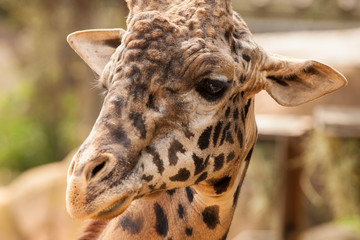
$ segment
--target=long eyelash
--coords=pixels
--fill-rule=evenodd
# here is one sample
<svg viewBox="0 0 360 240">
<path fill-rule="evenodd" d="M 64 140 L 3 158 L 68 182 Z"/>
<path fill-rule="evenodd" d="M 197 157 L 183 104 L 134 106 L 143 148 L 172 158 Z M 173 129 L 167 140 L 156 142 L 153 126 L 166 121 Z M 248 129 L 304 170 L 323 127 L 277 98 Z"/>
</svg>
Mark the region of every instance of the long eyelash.
<svg viewBox="0 0 360 240">
<path fill-rule="evenodd" d="M 102 83 L 97 79 L 96 79 L 92 81 L 91 82 L 91 89 L 94 90 L 99 91 L 97 90 L 102 90 L 99 95 L 103 97 L 107 96 L 108 90 L 104 84 Z"/>
<path fill-rule="evenodd" d="M 91 81 L 90 86 L 91 84 L 91 89 L 94 90 L 99 90 L 100 88 L 100 90 L 104 88 L 103 84 L 97 79 L 95 79 Z"/>
</svg>

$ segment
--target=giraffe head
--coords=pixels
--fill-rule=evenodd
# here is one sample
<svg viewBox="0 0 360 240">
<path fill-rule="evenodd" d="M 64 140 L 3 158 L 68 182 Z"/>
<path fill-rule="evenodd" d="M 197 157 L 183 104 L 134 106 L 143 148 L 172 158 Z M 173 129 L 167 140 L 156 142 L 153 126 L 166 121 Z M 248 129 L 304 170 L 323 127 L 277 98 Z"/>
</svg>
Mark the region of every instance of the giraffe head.
<svg viewBox="0 0 360 240">
<path fill-rule="evenodd" d="M 221 187 L 231 185 L 241 163 L 249 160 L 257 134 L 253 110 L 253 96 L 263 88 L 281 105 L 292 106 L 312 100 L 344 86 L 347 82 L 342 75 L 328 66 L 312 60 L 297 60 L 267 53 L 253 41 L 252 36 L 243 20 L 231 10 L 230 0 L 127 0 L 130 11 L 127 30 L 117 29 L 79 31 L 69 35 L 68 40 L 71 46 L 100 77 L 98 81 L 107 91 L 100 114 L 91 132 L 74 157 L 68 171 L 67 209 L 74 218 L 86 218 L 107 219 L 122 213 L 133 200 L 154 196 L 162 191 L 194 185 L 204 187 L 209 194 L 222 194 L 225 190 Z M 220 181 L 222 185 L 213 184 Z"/>
</svg>

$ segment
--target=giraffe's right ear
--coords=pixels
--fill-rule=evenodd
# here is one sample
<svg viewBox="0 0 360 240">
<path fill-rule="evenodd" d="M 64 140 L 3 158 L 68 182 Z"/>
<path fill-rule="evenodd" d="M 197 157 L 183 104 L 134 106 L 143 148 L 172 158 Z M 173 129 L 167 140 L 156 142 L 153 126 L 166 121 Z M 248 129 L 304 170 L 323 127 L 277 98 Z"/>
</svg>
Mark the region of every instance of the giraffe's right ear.
<svg viewBox="0 0 360 240">
<path fill-rule="evenodd" d="M 98 30 L 88 30 L 75 32 L 71 34 L 67 37 L 67 40 L 70 45 L 75 51 L 89 66 L 94 72 L 100 76 L 105 66 L 116 49 L 121 43 L 122 38 L 126 30 L 120 29 L 100 29 Z"/>
<path fill-rule="evenodd" d="M 264 89 L 280 104 L 286 106 L 296 106 L 315 99 L 345 86 L 346 86 L 347 82 L 346 78 L 340 73 L 331 67 L 319 62 L 312 60 L 304 60 L 289 58 L 282 56 L 272 54 L 268 54 L 267 60 L 262 68 L 264 80 Z"/>
</svg>

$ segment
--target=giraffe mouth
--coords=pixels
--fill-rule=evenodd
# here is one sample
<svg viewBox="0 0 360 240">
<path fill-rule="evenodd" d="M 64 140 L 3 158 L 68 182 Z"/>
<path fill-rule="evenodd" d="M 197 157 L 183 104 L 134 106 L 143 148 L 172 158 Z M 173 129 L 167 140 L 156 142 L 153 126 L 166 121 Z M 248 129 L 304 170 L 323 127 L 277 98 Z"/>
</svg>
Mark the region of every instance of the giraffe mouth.
<svg viewBox="0 0 360 240">
<path fill-rule="evenodd" d="M 131 202 L 131 199 L 133 199 L 128 197 L 124 197 L 116 201 L 107 207 L 102 209 L 98 212 L 93 215 L 92 218 L 97 219 L 109 219 L 114 217 L 120 214 L 125 211 L 128 206 Z"/>
</svg>

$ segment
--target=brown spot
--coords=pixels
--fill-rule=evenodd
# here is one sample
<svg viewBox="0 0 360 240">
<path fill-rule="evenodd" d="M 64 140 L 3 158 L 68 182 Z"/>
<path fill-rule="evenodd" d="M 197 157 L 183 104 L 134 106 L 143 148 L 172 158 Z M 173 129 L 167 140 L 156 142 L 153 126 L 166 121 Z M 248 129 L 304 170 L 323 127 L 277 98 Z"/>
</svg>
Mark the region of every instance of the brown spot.
<svg viewBox="0 0 360 240">
<path fill-rule="evenodd" d="M 178 215 L 181 220 L 184 216 L 185 214 L 185 211 L 181 203 L 180 205 L 179 203 L 178 208 Z"/>
<path fill-rule="evenodd" d="M 208 173 L 206 172 L 205 172 L 201 174 L 195 182 L 195 184 L 201 183 L 200 182 L 205 180 L 207 177 Z"/>
<path fill-rule="evenodd" d="M 231 123 L 228 123 L 224 128 L 222 134 L 222 136 L 220 142 L 220 147 L 224 142 L 226 135 L 227 137 L 227 132 L 228 132 L 231 126 Z"/>
<path fill-rule="evenodd" d="M 109 132 L 112 138 L 115 142 L 120 144 L 127 148 L 131 145 L 131 141 L 127 136 L 127 135 L 123 129 L 119 126 L 117 126 L 117 127 L 111 124 L 107 123 L 106 122 L 106 126 L 109 130 Z"/>
<path fill-rule="evenodd" d="M 176 175 L 173 176 L 169 178 L 172 181 L 178 181 L 183 182 L 189 179 L 190 175 L 190 171 L 189 171 L 185 168 L 181 168 Z"/>
<path fill-rule="evenodd" d="M 184 149 L 182 144 L 179 141 L 175 140 L 170 144 L 170 146 L 168 150 L 168 156 L 170 164 L 170 165 L 174 165 L 173 166 L 177 164 L 178 158 L 177 154 L 178 152 L 183 153 L 185 153 L 185 149 Z"/>
<path fill-rule="evenodd" d="M 185 230 L 186 235 L 188 236 L 192 236 L 193 232 L 193 229 L 192 228 L 188 228 L 188 226 Z"/>
<path fill-rule="evenodd" d="M 144 180 L 148 182 L 149 182 L 153 179 L 153 175 L 143 175 L 142 178 Z"/>
<path fill-rule="evenodd" d="M 153 156 L 153 163 L 157 166 L 158 170 L 158 171 L 160 174 L 161 175 L 163 173 L 164 169 L 163 162 L 160 158 L 160 156 L 158 152 L 153 148 L 152 147 L 148 147 L 147 146 L 146 151 Z"/>
<path fill-rule="evenodd" d="M 235 143 L 234 142 L 232 135 L 230 131 L 227 132 L 226 141 L 229 142 L 231 144 Z"/>
<path fill-rule="evenodd" d="M 155 228 L 157 233 L 162 236 L 165 237 L 168 233 L 169 228 L 168 223 L 167 217 L 162 207 L 157 203 L 154 204 L 154 208 L 156 219 L 156 223 Z"/>
<path fill-rule="evenodd" d="M 226 118 L 228 118 L 231 110 L 229 106 L 226 110 L 225 115 Z"/>
<path fill-rule="evenodd" d="M 239 81 L 241 84 L 245 82 L 246 80 L 246 76 L 243 74 L 242 74 L 239 79 Z"/>
<path fill-rule="evenodd" d="M 194 159 L 195 168 L 195 172 L 194 174 L 195 176 L 200 173 L 207 167 L 210 156 L 208 156 L 205 160 L 204 162 L 204 158 L 202 158 L 198 157 L 195 153 L 192 155 L 193 161 Z"/>
<path fill-rule="evenodd" d="M 233 151 L 229 153 L 227 157 L 226 161 L 229 162 L 235 158 L 235 152 Z"/>
<path fill-rule="evenodd" d="M 250 62 L 251 61 L 251 57 L 249 55 L 245 54 L 243 54 L 242 57 L 246 62 Z"/>
<path fill-rule="evenodd" d="M 206 224 L 209 229 L 215 229 L 218 224 L 220 223 L 219 214 L 219 206 L 216 205 L 212 206 L 206 207 L 202 213 L 203 218 L 203 222 Z"/>
<path fill-rule="evenodd" d="M 165 192 L 171 196 L 176 192 L 176 189 L 169 189 L 171 190 L 168 190 Z"/>
<path fill-rule="evenodd" d="M 203 150 L 207 148 L 208 148 L 208 147 L 210 143 L 210 137 L 212 132 L 212 128 L 214 127 L 210 126 L 206 128 L 200 136 L 198 140 L 198 145 L 201 150 Z"/>
<path fill-rule="evenodd" d="M 216 126 L 214 131 L 213 140 L 213 144 L 215 148 L 218 139 L 220 135 L 221 130 L 223 123 L 220 121 L 219 121 Z"/>
<path fill-rule="evenodd" d="M 231 178 L 232 177 L 226 176 L 216 181 L 213 185 L 214 189 L 216 193 L 216 194 L 220 194 L 226 192 L 230 184 Z"/>
<path fill-rule="evenodd" d="M 187 187 L 185 188 L 187 196 L 187 197 L 190 203 L 192 203 L 193 199 L 194 199 L 194 195 L 192 191 L 192 188 L 191 187 Z"/>
<path fill-rule="evenodd" d="M 222 152 L 219 156 L 215 157 L 214 162 L 214 171 L 218 171 L 219 170 L 223 167 L 224 163 L 224 155 Z"/>
<path fill-rule="evenodd" d="M 142 114 L 140 113 L 131 113 L 129 117 L 132 122 L 134 126 L 140 133 L 141 138 L 144 139 L 146 138 L 147 131 L 146 130 L 145 121 Z"/>
<path fill-rule="evenodd" d="M 143 228 L 144 224 L 144 219 L 141 217 L 140 217 L 133 219 L 129 216 L 124 216 L 120 221 L 117 227 L 117 228 L 121 226 L 123 230 L 128 232 L 131 234 L 139 234 Z"/>
</svg>

